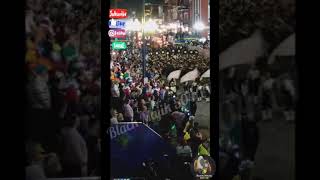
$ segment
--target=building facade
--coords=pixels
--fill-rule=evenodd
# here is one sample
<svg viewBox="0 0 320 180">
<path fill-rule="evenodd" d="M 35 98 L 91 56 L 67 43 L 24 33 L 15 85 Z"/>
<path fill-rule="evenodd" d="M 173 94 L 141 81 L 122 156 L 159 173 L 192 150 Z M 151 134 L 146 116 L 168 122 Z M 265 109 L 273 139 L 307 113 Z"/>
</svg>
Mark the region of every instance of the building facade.
<svg viewBox="0 0 320 180">
<path fill-rule="evenodd" d="M 192 26 L 198 22 L 200 22 L 204 24 L 204 26 L 208 27 L 210 26 L 209 21 L 210 23 L 209 12 L 209 0 L 190 0 L 190 6 L 189 13 L 191 18 L 191 22 Z M 202 34 L 203 36 L 207 36 L 209 32 L 209 29 L 205 29 Z"/>
<path fill-rule="evenodd" d="M 164 1 L 163 12 L 164 12 L 163 16 L 164 22 L 169 23 L 174 23 L 178 22 L 185 27 L 189 27 L 189 31 L 190 30 L 194 32 L 195 31 L 193 28 L 194 24 L 201 22 L 206 28 L 205 30 L 204 30 L 200 33 L 202 37 L 206 37 L 207 38 L 209 34 L 210 18 L 209 9 L 210 11 L 210 0 L 166 0 Z"/>
</svg>

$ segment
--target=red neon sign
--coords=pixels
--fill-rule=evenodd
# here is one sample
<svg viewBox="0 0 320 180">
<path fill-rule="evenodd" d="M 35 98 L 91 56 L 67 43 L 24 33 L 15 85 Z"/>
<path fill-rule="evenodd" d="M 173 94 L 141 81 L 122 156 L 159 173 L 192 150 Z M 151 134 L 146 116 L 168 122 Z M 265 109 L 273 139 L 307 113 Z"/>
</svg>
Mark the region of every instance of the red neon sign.
<svg viewBox="0 0 320 180">
<path fill-rule="evenodd" d="M 127 10 L 125 9 L 110 9 L 109 14 L 109 18 L 117 19 L 126 18 L 127 18 Z"/>
</svg>

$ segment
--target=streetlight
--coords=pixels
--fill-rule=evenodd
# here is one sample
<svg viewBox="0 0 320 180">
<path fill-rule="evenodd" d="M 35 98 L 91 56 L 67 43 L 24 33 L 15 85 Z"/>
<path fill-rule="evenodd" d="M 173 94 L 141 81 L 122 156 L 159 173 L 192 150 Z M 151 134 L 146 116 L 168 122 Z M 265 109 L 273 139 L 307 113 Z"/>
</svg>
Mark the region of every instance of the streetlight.
<svg viewBox="0 0 320 180">
<path fill-rule="evenodd" d="M 196 22 L 193 27 L 196 31 L 202 31 L 207 27 L 201 22 Z"/>
<path fill-rule="evenodd" d="M 158 25 L 153 20 L 149 20 L 146 24 L 145 19 L 145 4 L 146 6 L 145 0 L 143 0 L 143 9 L 142 26 L 142 52 L 143 70 L 143 80 L 145 79 L 146 71 L 146 45 L 145 32 L 153 32 L 157 29 Z M 148 5 L 150 5 L 149 3 Z"/>
<path fill-rule="evenodd" d="M 207 27 L 201 22 L 199 21 L 195 23 L 193 27 L 196 31 L 196 35 L 199 35 L 199 32 L 201 32 Z"/>
<path fill-rule="evenodd" d="M 143 25 L 144 32 L 151 33 L 151 32 L 155 32 L 158 28 L 158 24 L 153 20 L 149 20 L 148 22 Z"/>
<path fill-rule="evenodd" d="M 128 21 L 125 29 L 128 31 L 140 31 L 142 29 L 142 25 L 139 21 L 138 19 L 132 19 Z"/>
</svg>

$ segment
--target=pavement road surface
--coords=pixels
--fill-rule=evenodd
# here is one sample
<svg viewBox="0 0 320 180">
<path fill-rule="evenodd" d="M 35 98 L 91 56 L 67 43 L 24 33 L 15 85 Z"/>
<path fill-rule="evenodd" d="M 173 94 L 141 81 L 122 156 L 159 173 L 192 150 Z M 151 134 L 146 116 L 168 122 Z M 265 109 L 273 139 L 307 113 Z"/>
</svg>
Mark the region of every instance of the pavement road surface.
<svg viewBox="0 0 320 180">
<path fill-rule="evenodd" d="M 256 157 L 256 165 L 253 171 L 253 175 L 259 177 L 263 178 L 265 180 L 295 180 L 295 124 L 286 122 L 282 117 L 279 117 L 269 122 L 261 122 L 258 124 L 260 131 L 260 143 L 257 150 Z"/>
</svg>

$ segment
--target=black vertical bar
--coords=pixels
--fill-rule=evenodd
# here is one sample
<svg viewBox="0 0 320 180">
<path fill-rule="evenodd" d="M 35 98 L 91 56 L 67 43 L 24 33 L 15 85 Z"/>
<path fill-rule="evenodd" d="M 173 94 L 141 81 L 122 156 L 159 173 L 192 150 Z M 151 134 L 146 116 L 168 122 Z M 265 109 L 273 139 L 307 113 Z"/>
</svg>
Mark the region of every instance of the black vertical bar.
<svg viewBox="0 0 320 180">
<path fill-rule="evenodd" d="M 219 42 L 217 37 L 219 37 L 219 24 L 219 2 L 220 1 L 216 0 L 214 5 L 211 7 L 210 5 L 210 14 L 214 19 L 214 21 L 210 22 L 210 31 L 209 29 L 210 35 L 210 71 L 212 72 L 210 78 L 211 84 L 210 82 L 211 87 L 210 106 L 211 112 L 213 112 L 211 116 L 212 116 L 213 122 L 212 120 L 210 124 L 211 126 L 211 130 L 213 130 L 211 145 L 213 146 L 213 159 L 215 160 L 216 164 L 216 171 L 214 176 L 214 180 L 215 179 L 219 178 Z"/>
<path fill-rule="evenodd" d="M 104 180 L 110 179 L 110 139 L 107 135 L 107 130 L 110 124 L 110 120 L 109 107 L 110 104 L 109 99 L 111 93 L 110 86 L 111 85 L 110 78 L 110 40 L 108 36 L 108 29 L 109 31 L 108 24 L 109 17 L 110 1 L 108 0 L 101 0 L 101 58 L 101 180 L 106 179 Z"/>
</svg>

